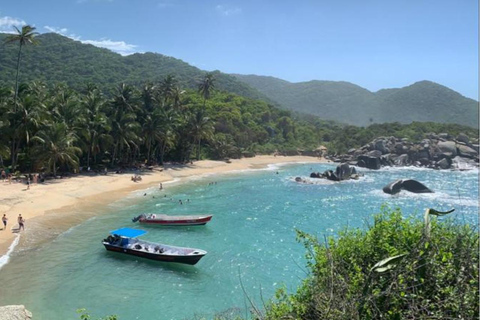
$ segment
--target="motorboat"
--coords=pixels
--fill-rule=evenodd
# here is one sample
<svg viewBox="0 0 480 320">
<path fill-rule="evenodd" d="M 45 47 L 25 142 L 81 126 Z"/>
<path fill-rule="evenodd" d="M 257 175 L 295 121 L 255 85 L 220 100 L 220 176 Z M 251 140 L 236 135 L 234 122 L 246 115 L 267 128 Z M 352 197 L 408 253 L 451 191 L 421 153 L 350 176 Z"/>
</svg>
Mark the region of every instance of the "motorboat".
<svg viewBox="0 0 480 320">
<path fill-rule="evenodd" d="M 174 246 L 141 240 L 136 238 L 147 233 L 146 231 L 137 229 L 127 228 L 123 228 L 111 231 L 109 236 L 102 241 L 103 245 L 105 246 L 106 250 L 144 258 L 159 261 L 180 263 L 194 265 L 204 256 L 208 253 L 205 250 L 183 247 Z"/>
<path fill-rule="evenodd" d="M 187 215 L 173 216 L 165 214 L 157 214 L 154 213 L 150 214 L 142 214 L 132 219 L 133 222 L 137 222 L 144 224 L 154 225 L 173 226 L 187 226 L 204 225 L 212 219 L 212 215 Z"/>
</svg>

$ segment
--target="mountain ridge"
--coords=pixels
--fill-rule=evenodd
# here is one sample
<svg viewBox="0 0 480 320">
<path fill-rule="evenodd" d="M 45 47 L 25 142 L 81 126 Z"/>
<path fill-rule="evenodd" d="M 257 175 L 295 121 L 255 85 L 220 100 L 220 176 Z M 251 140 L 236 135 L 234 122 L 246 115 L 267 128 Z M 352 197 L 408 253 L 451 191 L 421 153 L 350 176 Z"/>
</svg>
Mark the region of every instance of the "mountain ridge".
<svg viewBox="0 0 480 320">
<path fill-rule="evenodd" d="M 419 81 L 407 87 L 382 89 L 372 92 L 358 85 L 345 81 L 313 80 L 295 83 L 269 76 L 229 74 L 216 70 L 214 72 L 218 89 L 250 98 L 262 100 L 279 107 L 304 114 L 316 115 L 323 119 L 354 125 L 365 126 L 374 123 L 396 122 L 407 123 L 414 121 L 429 121 L 443 123 L 456 123 L 478 128 L 478 103 L 446 87 L 427 80 Z M 123 56 L 110 50 L 83 43 L 55 33 L 45 33 L 37 37 L 41 43 L 37 46 L 25 46 L 22 52 L 20 82 L 41 81 L 49 83 L 64 82 L 76 89 L 83 88 L 87 82 L 94 83 L 106 91 L 122 82 L 137 85 L 147 82 L 159 82 L 169 74 L 175 75 L 180 86 L 186 88 L 196 88 L 206 72 L 179 59 L 158 53 L 147 52 Z M 18 47 L 14 45 L 0 45 L 0 85 L 13 85 Z M 7 34 L 0 34 L 0 42 L 4 40 Z"/>
<path fill-rule="evenodd" d="M 344 81 L 314 80 L 293 83 L 285 80 L 267 76 L 232 74 L 237 78 L 252 86 L 283 107 L 295 111 L 315 115 L 330 120 L 351 124 L 366 126 L 373 123 L 395 122 L 406 123 L 417 121 L 448 123 L 456 123 L 478 128 L 478 102 L 463 95 L 443 85 L 427 80 L 422 80 L 401 88 L 393 88 L 383 89 L 373 92 L 358 85 Z"/>
</svg>

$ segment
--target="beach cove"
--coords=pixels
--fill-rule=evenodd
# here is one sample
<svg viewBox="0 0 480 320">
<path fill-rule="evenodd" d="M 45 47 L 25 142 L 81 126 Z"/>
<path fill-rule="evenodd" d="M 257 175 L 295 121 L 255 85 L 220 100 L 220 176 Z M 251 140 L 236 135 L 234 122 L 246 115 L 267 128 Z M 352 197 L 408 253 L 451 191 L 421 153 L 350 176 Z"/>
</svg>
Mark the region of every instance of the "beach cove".
<svg viewBox="0 0 480 320">
<path fill-rule="evenodd" d="M 64 230 L 89 218 L 89 215 L 81 216 L 69 214 L 72 208 L 104 206 L 127 195 L 136 190 L 141 190 L 164 183 L 177 181 L 208 174 L 226 173 L 232 171 L 266 168 L 268 164 L 307 162 L 326 162 L 326 160 L 312 157 L 298 156 L 257 156 L 252 158 L 232 159 L 231 162 L 205 160 L 183 165 L 167 165 L 163 168 L 155 168 L 154 170 L 141 172 L 142 180 L 134 183 L 131 179 L 133 172 L 119 174 L 111 173 L 104 175 L 95 174 L 89 175 L 80 175 L 58 180 L 49 180 L 43 184 L 32 184 L 28 191 L 26 184 L 0 181 L 0 193 L 2 197 L 0 203 L 0 216 L 7 214 L 8 220 L 7 230 L 0 230 L 0 262 L 15 240 L 18 233 L 12 233 L 11 229 L 17 227 L 17 216 L 21 213 L 26 221 L 26 230 L 20 238 L 20 243 L 28 240 L 28 234 L 32 225 L 53 224 L 60 226 Z"/>
<path fill-rule="evenodd" d="M 76 319 L 76 308 L 88 308 L 94 317 L 116 314 L 122 319 L 152 319 L 151 314 L 162 314 L 163 319 L 191 319 L 195 317 L 211 318 L 217 313 L 247 316 L 249 305 L 247 295 L 259 307 L 270 298 L 278 288 L 284 287 L 292 293 L 306 276 L 303 244 L 295 242 L 295 229 L 320 237 L 334 235 L 345 227 L 362 228 L 371 221 L 372 214 L 379 212 L 382 205 L 401 208 L 405 216 L 422 217 L 425 208 L 432 206 L 442 211 L 453 207 L 457 210 L 452 217 L 462 223 L 478 225 L 478 170 L 461 172 L 431 170 L 412 167 L 359 170 L 364 176 L 360 179 L 338 183 L 321 179 L 309 179 L 308 173 L 334 169 L 337 164 L 320 162 L 315 158 L 298 158 L 287 166 L 276 165 L 268 162 L 246 165 L 214 173 L 208 168 L 202 174 L 186 175 L 183 168 L 168 178 L 179 183 L 163 183 L 163 190 L 159 190 L 158 182 L 147 182 L 145 175 L 140 183 L 130 181 L 131 174 L 122 178 L 135 186 L 134 190 L 118 192 L 118 198 L 112 197 L 106 202 L 73 205 L 27 220 L 28 237 L 24 237 L 11 255 L 11 261 L 0 270 L 3 283 L 0 289 L 0 304 L 24 304 L 34 315 L 35 319 Z M 196 266 L 161 263 L 106 252 L 100 242 L 110 231 L 123 226 L 139 227 L 131 222 L 132 216 L 142 212 L 181 214 L 210 212 L 215 216 L 207 226 L 176 228 L 140 228 L 148 230 L 145 240 L 207 249 L 208 253 Z M 434 190 L 434 194 L 415 194 L 403 192 L 393 197 L 382 192 L 382 186 L 397 178 L 412 178 L 421 181 Z M 217 162 L 200 162 L 205 167 L 215 167 Z M 294 177 L 302 177 L 307 183 L 297 183 Z M 45 233 L 51 234 L 47 239 L 39 241 Z M 278 157 L 281 163 L 287 163 L 286 157 Z M 183 206 L 178 203 L 178 199 L 184 199 Z M 64 211 L 68 213 L 68 218 L 63 219 Z M 218 163 L 223 168 L 231 165 Z"/>
</svg>

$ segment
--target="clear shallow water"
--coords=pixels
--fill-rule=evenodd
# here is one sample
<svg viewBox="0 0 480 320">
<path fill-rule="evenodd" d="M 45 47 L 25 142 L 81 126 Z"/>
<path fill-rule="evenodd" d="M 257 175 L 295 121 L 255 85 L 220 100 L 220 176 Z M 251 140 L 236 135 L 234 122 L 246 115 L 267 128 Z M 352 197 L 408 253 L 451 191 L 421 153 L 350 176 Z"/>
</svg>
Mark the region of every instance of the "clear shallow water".
<svg viewBox="0 0 480 320">
<path fill-rule="evenodd" d="M 313 184 L 300 184 L 293 181 L 296 176 L 307 177 L 311 171 L 323 171 L 335 166 L 306 164 L 221 176 L 211 176 L 178 186 L 169 185 L 161 192 L 153 189 L 137 193 L 106 208 L 97 208 L 108 213 L 89 220 L 59 235 L 55 241 L 37 246 L 33 242 L 30 248 L 13 254 L 9 263 L 0 270 L 0 304 L 25 304 L 37 320 L 78 319 L 74 310 L 85 306 L 97 317 L 116 313 L 122 320 L 139 319 L 187 319 L 199 314 L 211 319 L 213 313 L 232 308 L 244 310 L 248 304 L 241 283 L 249 297 L 259 305 L 283 285 L 292 293 L 305 276 L 304 247 L 295 241 L 295 228 L 314 234 L 321 238 L 335 233 L 346 226 L 363 228 L 365 221 L 371 221 L 371 214 L 379 212 L 382 204 L 402 208 L 403 214 L 421 216 L 427 206 L 442 210 L 456 208 L 455 218 L 464 223 L 478 224 L 478 171 L 458 172 L 411 169 L 386 169 L 378 171 L 362 171 L 366 174 L 361 180 L 335 183 L 324 180 L 306 179 Z M 150 232 L 143 239 L 175 245 L 202 248 L 209 253 L 195 266 L 162 263 L 106 252 L 100 242 L 112 230 L 125 226 L 139 227 L 131 223 L 130 218 L 142 212 L 180 214 L 213 213 L 214 217 L 210 223 L 203 227 L 161 228 L 144 228 Z M 390 182 L 402 178 L 418 179 L 436 192 L 431 194 L 402 193 L 393 197 L 382 192 L 382 187 Z M 178 199 L 183 199 L 183 205 L 178 204 Z M 214 180 L 217 184 L 209 185 Z"/>
</svg>

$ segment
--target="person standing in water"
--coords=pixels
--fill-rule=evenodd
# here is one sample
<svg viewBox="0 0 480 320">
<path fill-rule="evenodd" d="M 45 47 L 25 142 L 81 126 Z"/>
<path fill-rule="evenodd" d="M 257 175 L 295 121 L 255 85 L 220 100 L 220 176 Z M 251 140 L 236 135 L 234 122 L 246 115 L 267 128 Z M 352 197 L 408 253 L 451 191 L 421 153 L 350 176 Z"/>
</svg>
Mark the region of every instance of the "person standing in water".
<svg viewBox="0 0 480 320">
<path fill-rule="evenodd" d="M 25 229 L 24 226 L 25 219 L 23 218 L 21 214 L 19 214 L 18 218 L 19 230 Z"/>
</svg>

